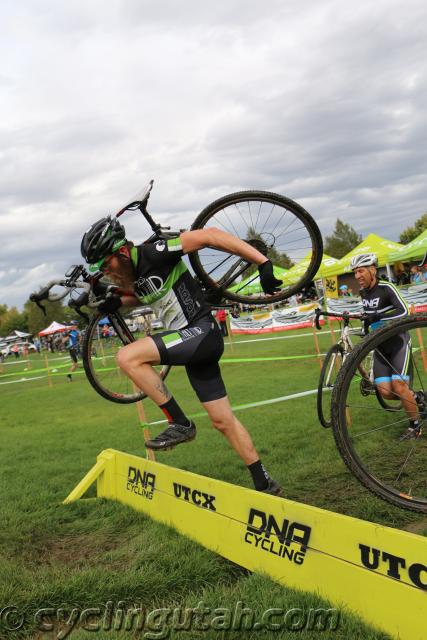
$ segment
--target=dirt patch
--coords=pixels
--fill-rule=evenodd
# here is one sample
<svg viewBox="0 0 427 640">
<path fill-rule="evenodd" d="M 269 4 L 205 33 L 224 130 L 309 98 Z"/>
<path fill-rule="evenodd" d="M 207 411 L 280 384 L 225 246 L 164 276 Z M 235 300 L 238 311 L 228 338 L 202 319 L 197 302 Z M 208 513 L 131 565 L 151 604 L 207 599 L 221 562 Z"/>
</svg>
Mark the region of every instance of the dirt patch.
<svg viewBox="0 0 427 640">
<path fill-rule="evenodd" d="M 123 538 L 117 535 L 117 538 L 109 537 L 100 537 L 87 534 L 82 534 L 78 535 L 71 535 L 49 539 L 45 539 L 42 544 L 35 544 L 32 548 L 30 553 L 25 554 L 30 562 L 39 565 L 50 565 L 59 564 L 76 567 L 93 565 L 99 563 L 100 557 L 107 552 L 112 551 L 123 544 Z"/>
<path fill-rule="evenodd" d="M 424 532 L 427 532 L 427 516 L 421 519 L 411 523 L 407 525 L 402 529 L 404 530 L 412 533 L 419 534 L 424 534 Z"/>
</svg>

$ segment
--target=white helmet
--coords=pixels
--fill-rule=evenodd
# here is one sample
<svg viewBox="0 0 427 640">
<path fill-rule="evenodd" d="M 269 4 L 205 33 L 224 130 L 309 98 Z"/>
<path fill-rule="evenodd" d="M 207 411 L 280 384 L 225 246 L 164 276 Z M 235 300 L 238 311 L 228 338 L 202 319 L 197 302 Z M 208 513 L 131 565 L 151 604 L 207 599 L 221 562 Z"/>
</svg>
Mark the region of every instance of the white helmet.
<svg viewBox="0 0 427 640">
<path fill-rule="evenodd" d="M 354 256 L 351 259 L 350 266 L 352 270 L 362 267 L 374 266 L 376 267 L 378 266 L 378 262 L 376 254 L 370 253 L 366 254 L 362 254 Z"/>
</svg>

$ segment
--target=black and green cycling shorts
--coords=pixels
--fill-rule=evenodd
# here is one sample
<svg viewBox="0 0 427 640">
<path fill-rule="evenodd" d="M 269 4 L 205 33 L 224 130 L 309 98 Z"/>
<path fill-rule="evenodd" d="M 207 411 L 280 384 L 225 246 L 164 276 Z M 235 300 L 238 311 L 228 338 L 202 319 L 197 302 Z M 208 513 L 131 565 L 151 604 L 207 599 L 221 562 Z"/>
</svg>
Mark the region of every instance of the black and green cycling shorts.
<svg viewBox="0 0 427 640">
<path fill-rule="evenodd" d="M 400 380 L 408 382 L 410 378 L 409 374 L 410 370 L 412 354 L 411 353 L 411 340 L 408 331 L 395 336 L 381 344 L 374 352 L 374 364 L 373 368 L 374 374 L 374 380 L 376 384 L 383 382 L 390 382 L 393 380 Z"/>
<path fill-rule="evenodd" d="M 182 329 L 160 332 L 151 336 L 159 350 L 161 364 L 185 366 L 189 380 L 200 401 L 207 402 L 225 397 L 227 394 L 218 363 L 224 351 L 224 344 L 221 332 L 213 317 L 209 315 Z"/>
</svg>

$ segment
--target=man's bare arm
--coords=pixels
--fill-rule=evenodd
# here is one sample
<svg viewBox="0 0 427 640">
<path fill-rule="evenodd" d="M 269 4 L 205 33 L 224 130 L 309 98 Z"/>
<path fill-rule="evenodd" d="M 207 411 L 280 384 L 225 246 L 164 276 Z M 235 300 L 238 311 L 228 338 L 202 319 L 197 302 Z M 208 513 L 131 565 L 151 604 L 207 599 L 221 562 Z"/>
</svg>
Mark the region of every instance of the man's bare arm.
<svg viewBox="0 0 427 640">
<path fill-rule="evenodd" d="M 213 227 L 212 228 L 183 232 L 180 237 L 184 253 L 190 253 L 206 247 L 213 247 L 242 257 L 250 262 L 260 265 L 269 259 L 249 244 L 233 235 Z"/>
</svg>

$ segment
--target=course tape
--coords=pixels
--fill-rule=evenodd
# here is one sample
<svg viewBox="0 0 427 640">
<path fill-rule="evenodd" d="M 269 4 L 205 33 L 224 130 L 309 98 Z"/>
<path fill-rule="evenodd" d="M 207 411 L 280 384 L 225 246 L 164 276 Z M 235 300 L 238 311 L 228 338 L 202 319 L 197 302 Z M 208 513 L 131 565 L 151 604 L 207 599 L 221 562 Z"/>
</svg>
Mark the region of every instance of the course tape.
<svg viewBox="0 0 427 640">
<path fill-rule="evenodd" d="M 281 402 L 298 398 L 310 395 L 317 394 L 318 390 L 317 389 L 310 390 L 289 395 L 255 402 L 242 404 L 240 405 L 235 405 L 231 407 L 233 411 L 238 411 L 245 410 L 256 407 L 268 405 Z M 146 423 L 140 426 L 150 426 L 160 424 L 167 423 L 167 420 L 162 419 L 162 420 Z M 207 416 L 206 412 L 201 412 L 187 416 L 192 419 L 193 418 L 205 417 Z"/>
<path fill-rule="evenodd" d="M 28 371 L 24 371 L 8 373 L 0 375 L 0 379 L 3 377 L 19 376 L 23 376 L 24 373 L 27 375 L 34 373 L 35 374 L 40 373 L 44 373 L 48 371 L 52 371 L 52 369 L 59 369 L 70 368 L 72 363 L 71 362 L 64 364 L 60 365 L 56 365 L 47 369 L 46 367 L 38 369 L 29 369 Z"/>
<path fill-rule="evenodd" d="M 234 339 L 230 341 L 225 342 L 226 346 L 230 344 L 235 345 L 246 343 L 254 343 L 258 342 L 276 340 L 291 339 L 303 337 L 309 337 L 312 335 L 309 331 L 308 333 L 301 334 L 281 336 L 277 336 L 265 338 L 257 338 L 241 340 Z M 319 337 L 326 336 L 330 337 L 330 333 L 328 332 L 323 333 L 319 332 L 316 335 Z"/>
<path fill-rule="evenodd" d="M 43 379 L 47 377 L 48 376 L 42 375 L 44 376 L 40 376 L 29 378 L 22 378 L 18 380 L 12 380 L 0 382 L 0 385 L 13 384 L 19 383 L 22 382 L 27 382 L 35 380 Z"/>
<path fill-rule="evenodd" d="M 260 362 L 290 360 L 313 358 L 318 358 L 318 354 L 306 354 L 308 355 L 286 356 L 258 357 L 246 358 L 223 358 L 219 361 L 223 363 Z M 32 370 L 25 372 L 26 375 L 25 380 L 31 374 L 46 373 L 49 369 L 43 368 L 42 369 Z M 16 372 L 0 375 L 0 379 L 13 376 L 20 376 L 24 379 L 22 370 L 21 372 Z M 68 363 L 63 365 L 56 365 L 55 369 L 71 368 L 71 364 Z M 116 367 L 106 367 L 101 370 L 104 373 L 116 370 Z M 64 374 L 53 373 L 51 368 L 49 368 L 52 376 L 57 375 L 62 375 Z M 326 354 L 321 354 L 319 355 L 323 356 Z"/>
</svg>

